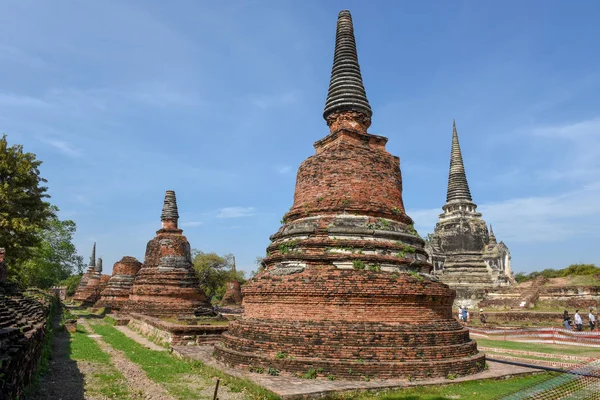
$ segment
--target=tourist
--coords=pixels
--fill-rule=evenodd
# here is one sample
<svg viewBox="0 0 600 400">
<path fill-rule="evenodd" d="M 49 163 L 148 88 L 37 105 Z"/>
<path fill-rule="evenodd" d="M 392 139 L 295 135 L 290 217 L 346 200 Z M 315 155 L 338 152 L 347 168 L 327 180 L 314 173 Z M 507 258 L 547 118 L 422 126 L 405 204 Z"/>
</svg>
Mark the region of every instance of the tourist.
<svg viewBox="0 0 600 400">
<path fill-rule="evenodd" d="M 461 323 L 463 320 L 463 311 L 462 313 L 463 307 L 461 306 L 459 306 L 458 313 L 458 319 Z"/>
<path fill-rule="evenodd" d="M 595 327 L 596 321 L 595 317 L 593 313 L 593 309 L 590 309 L 590 311 L 588 315 L 589 323 L 591 332 L 592 331 L 593 331 Z"/>
<path fill-rule="evenodd" d="M 566 329 L 571 330 L 571 324 L 570 317 L 567 310 L 564 310 L 563 317 L 563 322 Z"/>
<path fill-rule="evenodd" d="M 482 325 L 486 325 L 486 316 L 483 311 L 483 309 L 481 309 L 479 310 L 480 314 L 480 321 Z"/>
<path fill-rule="evenodd" d="M 462 319 L 465 324 L 468 322 L 468 312 L 466 307 L 463 307 L 462 310 Z"/>
<path fill-rule="evenodd" d="M 578 310 L 576 310 L 576 312 L 574 316 L 574 322 L 577 328 L 577 331 L 582 331 L 582 319 L 578 312 Z"/>
</svg>

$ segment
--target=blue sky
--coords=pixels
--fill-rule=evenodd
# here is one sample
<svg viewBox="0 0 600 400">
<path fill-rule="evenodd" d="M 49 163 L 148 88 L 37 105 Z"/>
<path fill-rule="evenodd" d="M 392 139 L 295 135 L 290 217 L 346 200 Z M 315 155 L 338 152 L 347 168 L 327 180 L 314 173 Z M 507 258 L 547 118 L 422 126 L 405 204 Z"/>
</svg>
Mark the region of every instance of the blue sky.
<svg viewBox="0 0 600 400">
<path fill-rule="evenodd" d="M 79 225 L 75 240 L 79 253 L 88 259 L 94 240 L 109 274 L 115 261 L 128 254 L 142 260 L 146 245 L 159 227 L 164 190 L 176 190 L 181 217 L 180 223 L 193 248 L 237 255 L 238 267 L 250 272 L 292 203 L 297 167 L 314 152 L 312 143 L 329 133 L 322 116 L 332 61 L 337 13 L 346 8 L 352 11 L 363 78 L 374 114 L 371 132 L 389 137 L 388 150 L 401 158 L 406 208 L 421 236 L 432 231 L 445 199 L 453 117 L 457 125 L 473 199 L 498 237 L 511 248 L 514 271 L 564 267 L 572 263 L 600 263 L 598 244 L 600 237 L 600 55 L 598 49 L 600 3 L 593 1 L 416 2 L 312 1 L 66 1 L 5 0 L 0 5 L 0 131 L 8 134 L 9 143 L 20 143 L 44 161 L 41 170 L 62 218 L 72 219 Z"/>
</svg>

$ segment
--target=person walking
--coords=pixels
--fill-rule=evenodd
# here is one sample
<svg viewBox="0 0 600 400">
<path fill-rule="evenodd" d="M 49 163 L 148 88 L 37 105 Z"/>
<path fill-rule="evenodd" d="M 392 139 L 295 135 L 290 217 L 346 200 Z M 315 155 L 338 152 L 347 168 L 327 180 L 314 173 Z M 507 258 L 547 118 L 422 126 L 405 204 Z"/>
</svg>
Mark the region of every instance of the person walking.
<svg viewBox="0 0 600 400">
<path fill-rule="evenodd" d="M 563 320 L 564 326 L 566 329 L 571 330 L 571 324 L 570 317 L 567 310 L 564 310 L 563 316 Z"/>
<path fill-rule="evenodd" d="M 578 312 L 578 310 L 576 310 L 574 317 L 574 322 L 578 331 L 582 331 L 582 319 Z"/>
<path fill-rule="evenodd" d="M 462 308 L 463 310 L 462 304 L 460 307 L 459 305 L 458 314 L 458 319 L 461 323 L 463 321 L 462 312 Z"/>
<path fill-rule="evenodd" d="M 483 326 L 487 325 L 486 324 L 486 316 L 483 311 L 483 309 L 481 309 L 479 310 L 480 316 L 480 321 Z"/>
<path fill-rule="evenodd" d="M 468 312 L 466 307 L 463 307 L 462 310 L 462 318 L 464 323 L 466 324 L 468 322 L 467 320 L 468 316 Z"/>
<path fill-rule="evenodd" d="M 595 327 L 596 323 L 596 321 L 595 317 L 593 313 L 593 309 L 590 309 L 590 311 L 588 315 L 590 330 L 593 331 Z"/>
</svg>

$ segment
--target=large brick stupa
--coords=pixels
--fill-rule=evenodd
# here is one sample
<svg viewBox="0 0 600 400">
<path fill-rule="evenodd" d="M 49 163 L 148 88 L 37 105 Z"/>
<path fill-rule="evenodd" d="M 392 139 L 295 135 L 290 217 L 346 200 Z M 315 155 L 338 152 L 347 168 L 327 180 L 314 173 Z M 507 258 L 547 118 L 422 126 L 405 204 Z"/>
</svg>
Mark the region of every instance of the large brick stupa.
<svg viewBox="0 0 600 400">
<path fill-rule="evenodd" d="M 243 289 L 245 314 L 232 323 L 222 342 L 215 347 L 215 357 L 229 365 L 242 368 L 275 368 L 285 374 L 305 374 L 312 369 L 323 376 L 354 380 L 369 378 L 421 378 L 471 374 L 484 369 L 485 359 L 467 332 L 453 317 L 451 308 L 456 292 L 430 274 L 432 267 L 426 260 L 424 242 L 413 228 L 413 221 L 406 215 L 402 198 L 402 181 L 399 158 L 385 151 L 386 138 L 368 133 L 372 114 L 362 81 L 357 55 L 351 16 L 348 11 L 341 11 L 338 18 L 334 62 L 324 116 L 331 133 L 315 143 L 316 154 L 304 161 L 298 171 L 293 207 L 284 217 L 284 225 L 272 237 L 264 263 L 265 269 L 248 282 Z"/>
<path fill-rule="evenodd" d="M 161 216 L 162 228 L 157 231 L 156 237 L 148 242 L 143 265 L 135 277 L 129 300 L 125 305 L 125 311 L 141 313 L 154 316 L 173 316 L 184 315 L 211 316 L 215 314 L 206 296 L 200 287 L 200 283 L 192 265 L 190 245 L 182 230 L 178 228 L 178 221 L 179 215 L 174 191 L 168 190 L 165 196 L 164 204 Z"/>
<path fill-rule="evenodd" d="M 120 310 L 129 298 L 135 277 L 142 265 L 136 258 L 130 256 L 126 256 L 114 264 L 112 275 L 105 288 L 101 293 L 101 297 L 96 304 L 96 307 L 109 307 L 113 310 Z"/>
</svg>

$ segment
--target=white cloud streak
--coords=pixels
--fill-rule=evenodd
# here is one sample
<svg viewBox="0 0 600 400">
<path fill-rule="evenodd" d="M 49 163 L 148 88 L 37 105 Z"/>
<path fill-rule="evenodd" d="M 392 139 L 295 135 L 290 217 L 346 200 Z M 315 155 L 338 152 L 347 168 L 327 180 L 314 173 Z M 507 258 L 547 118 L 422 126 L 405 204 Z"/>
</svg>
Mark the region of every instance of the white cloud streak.
<svg viewBox="0 0 600 400">
<path fill-rule="evenodd" d="M 249 217 L 255 215 L 255 207 L 242 207 L 237 206 L 231 207 L 221 208 L 218 213 L 216 217 L 219 218 L 232 218 Z"/>
</svg>

